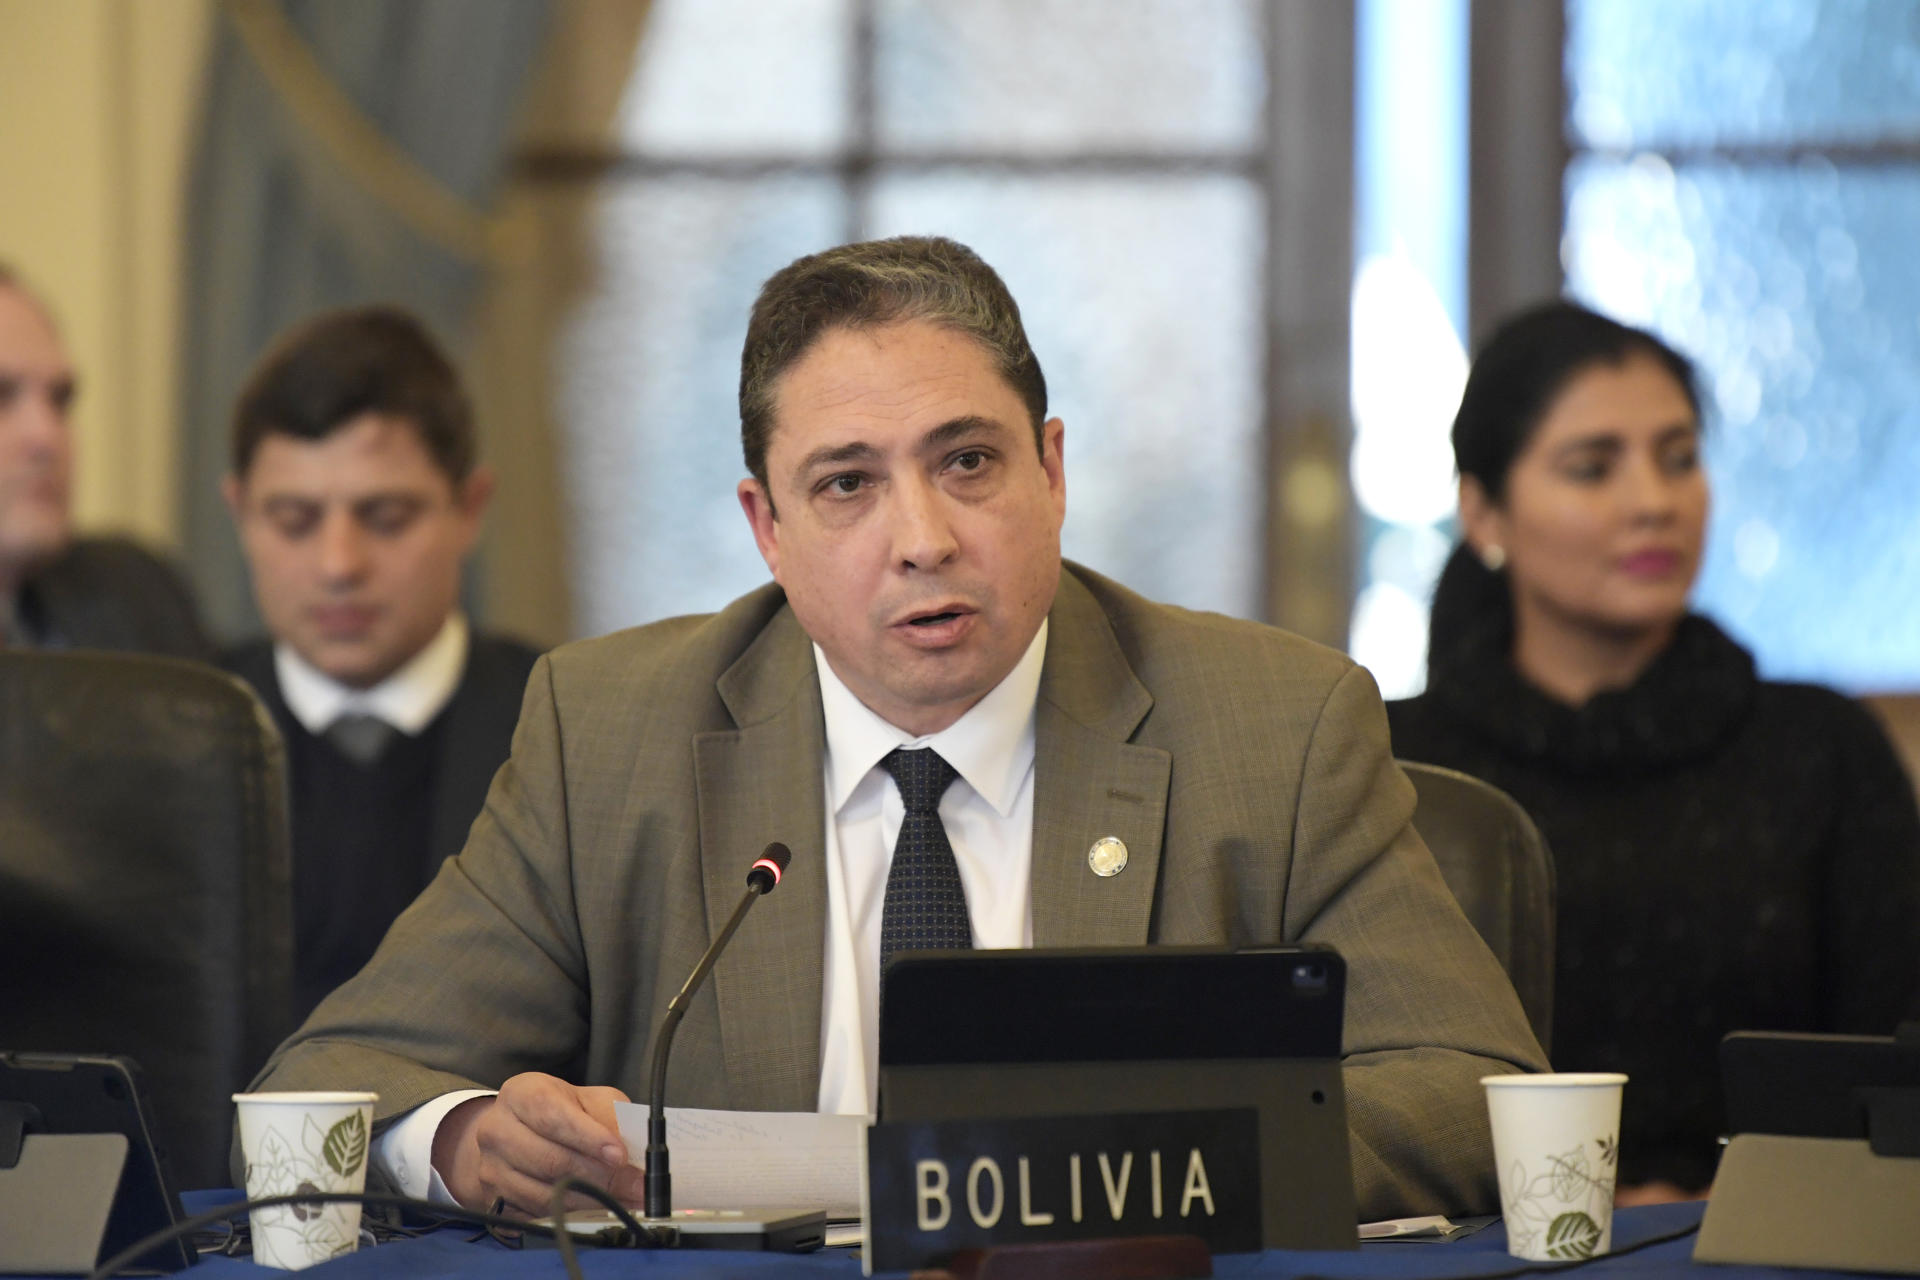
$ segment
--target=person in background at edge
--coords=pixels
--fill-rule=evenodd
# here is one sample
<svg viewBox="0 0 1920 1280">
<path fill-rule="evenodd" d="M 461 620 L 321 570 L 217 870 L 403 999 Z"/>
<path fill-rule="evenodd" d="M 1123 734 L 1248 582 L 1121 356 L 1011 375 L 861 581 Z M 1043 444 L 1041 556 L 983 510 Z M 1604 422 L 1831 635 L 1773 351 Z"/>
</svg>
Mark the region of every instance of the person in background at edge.
<svg viewBox="0 0 1920 1280">
<path fill-rule="evenodd" d="M 77 393 L 78 379 L 49 310 L 4 263 L 0 263 L 0 647 L 116 649 L 198 659 L 211 655 L 189 589 L 172 568 L 125 538 L 74 537 L 71 520 L 73 444 L 69 415 Z"/>
<path fill-rule="evenodd" d="M 1565 301 L 1515 314 L 1493 333 L 1474 361 L 1453 428 L 1464 539 L 1444 569 L 1433 603 L 1427 691 L 1388 706 L 1395 755 L 1469 772 L 1507 791 L 1530 812 L 1552 847 L 1558 878 L 1555 1065 L 1563 1070 L 1618 1070 L 1629 1074 L 1621 1138 L 1619 1204 L 1702 1195 L 1712 1182 L 1723 1125 L 1717 1042 L 1733 1029 L 1888 1033 L 1913 1003 L 1920 972 L 1920 824 L 1912 788 L 1879 726 L 1859 704 L 1821 687 L 1758 680 L 1751 655 L 1687 602 L 1701 559 L 1709 495 L 1701 460 L 1701 403 L 1690 362 L 1655 337 Z"/>
</svg>

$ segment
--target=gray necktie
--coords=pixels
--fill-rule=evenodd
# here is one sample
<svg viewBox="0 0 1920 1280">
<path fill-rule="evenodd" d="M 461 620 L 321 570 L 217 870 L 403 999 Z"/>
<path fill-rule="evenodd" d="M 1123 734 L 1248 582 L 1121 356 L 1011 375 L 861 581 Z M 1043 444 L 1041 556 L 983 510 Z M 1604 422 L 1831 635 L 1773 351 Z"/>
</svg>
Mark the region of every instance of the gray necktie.
<svg viewBox="0 0 1920 1280">
<path fill-rule="evenodd" d="M 972 948 L 970 922 L 965 894 L 952 847 L 938 813 L 939 800 L 959 774 L 931 748 L 895 750 L 879 763 L 895 780 L 907 810 L 897 840 L 885 890 L 880 949 L 882 973 L 895 954 L 906 950 Z"/>
<path fill-rule="evenodd" d="M 349 713 L 343 715 L 331 724 L 322 736 L 342 755 L 363 767 L 369 767 L 380 759 L 400 731 L 377 716 L 360 713 Z"/>
</svg>

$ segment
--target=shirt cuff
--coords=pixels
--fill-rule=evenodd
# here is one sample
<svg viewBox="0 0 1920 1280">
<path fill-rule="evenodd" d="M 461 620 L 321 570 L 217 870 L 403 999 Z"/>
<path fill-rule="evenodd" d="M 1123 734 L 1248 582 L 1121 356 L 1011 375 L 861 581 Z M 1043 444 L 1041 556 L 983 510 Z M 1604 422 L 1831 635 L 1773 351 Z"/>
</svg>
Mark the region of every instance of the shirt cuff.
<svg viewBox="0 0 1920 1280">
<path fill-rule="evenodd" d="M 456 1202 L 432 1162 L 434 1140 L 442 1120 L 458 1105 L 473 1098 L 495 1096 L 496 1091 L 475 1089 L 450 1092 L 425 1103 L 392 1124 L 375 1142 L 375 1159 L 400 1193 L 410 1197 L 450 1205 Z"/>
</svg>

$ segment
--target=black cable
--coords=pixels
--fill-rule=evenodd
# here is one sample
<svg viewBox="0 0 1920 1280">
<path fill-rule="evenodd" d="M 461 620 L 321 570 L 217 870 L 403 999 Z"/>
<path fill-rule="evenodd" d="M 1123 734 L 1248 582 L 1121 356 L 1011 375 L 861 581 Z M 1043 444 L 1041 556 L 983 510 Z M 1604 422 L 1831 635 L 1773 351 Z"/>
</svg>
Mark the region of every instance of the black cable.
<svg viewBox="0 0 1920 1280">
<path fill-rule="evenodd" d="M 476 1243 L 482 1239 L 489 1239 L 505 1248 L 517 1250 L 523 1247 L 518 1231 L 504 1232 L 491 1226 L 486 1226 L 469 1237 L 467 1243 Z M 502 1214 L 506 1204 L 505 1196 L 497 1196 L 491 1204 L 488 1213 L 496 1215 Z"/>
<path fill-rule="evenodd" d="M 1698 1232 L 1700 1224 L 1696 1222 L 1684 1228 L 1646 1239 L 1626 1247 L 1567 1262 L 1535 1262 L 1506 1270 L 1447 1277 L 1447 1280 L 1514 1280 L 1518 1277 L 1546 1274 L 1559 1275 L 1596 1263 L 1626 1256 L 1660 1245 L 1683 1239 Z M 1295 1280 L 1335 1280 L 1335 1278 L 1308 1274 L 1293 1278 Z"/>
<path fill-rule="evenodd" d="M 162 1245 L 257 1209 L 296 1204 L 358 1203 L 408 1208 L 449 1220 L 555 1235 L 567 1234 L 545 1225 L 466 1209 L 456 1205 L 444 1205 L 392 1193 L 367 1191 L 363 1192 L 299 1192 L 236 1202 L 193 1216 L 148 1235 L 107 1260 L 91 1273 L 87 1280 L 107 1280 L 132 1263 Z"/>
<path fill-rule="evenodd" d="M 632 1216 L 630 1210 L 598 1185 L 570 1176 L 560 1180 L 553 1187 L 549 1205 L 549 1218 L 557 1223 L 564 1220 L 566 1198 L 569 1192 L 578 1192 L 598 1202 L 611 1211 L 631 1236 L 624 1244 L 656 1246 L 672 1243 L 672 1229 L 648 1227 Z M 570 1280 L 584 1280 L 571 1230 L 561 1229 L 553 1232 L 554 1241 Z"/>
</svg>

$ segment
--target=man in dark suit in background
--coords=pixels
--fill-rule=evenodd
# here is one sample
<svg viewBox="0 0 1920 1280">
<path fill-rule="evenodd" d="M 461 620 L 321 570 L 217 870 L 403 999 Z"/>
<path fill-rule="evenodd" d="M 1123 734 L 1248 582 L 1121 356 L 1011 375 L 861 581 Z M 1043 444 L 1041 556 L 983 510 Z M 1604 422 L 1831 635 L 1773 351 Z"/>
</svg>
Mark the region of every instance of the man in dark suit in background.
<svg viewBox="0 0 1920 1280">
<path fill-rule="evenodd" d="M 393 308 L 362 308 L 323 315 L 285 336 L 254 372 L 235 409 L 231 472 L 222 486 L 249 560 L 256 600 L 271 636 L 226 654 L 223 664 L 257 688 L 287 740 L 292 793 L 298 1018 L 366 962 L 394 919 L 462 845 L 495 771 L 505 759 L 535 651 L 512 640 L 473 634 L 458 606 L 462 565 L 474 546 L 495 480 L 479 465 L 471 409 L 453 367 L 416 319 Z"/>
<path fill-rule="evenodd" d="M 4 264 L 0 264 L 0 647 L 124 649 L 198 658 L 209 652 L 189 591 L 173 570 L 128 540 L 111 538 L 73 538 L 71 523 L 72 438 L 68 417 L 76 392 L 76 375 L 49 312 Z"/>
</svg>

